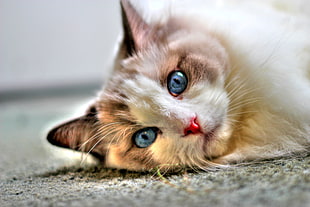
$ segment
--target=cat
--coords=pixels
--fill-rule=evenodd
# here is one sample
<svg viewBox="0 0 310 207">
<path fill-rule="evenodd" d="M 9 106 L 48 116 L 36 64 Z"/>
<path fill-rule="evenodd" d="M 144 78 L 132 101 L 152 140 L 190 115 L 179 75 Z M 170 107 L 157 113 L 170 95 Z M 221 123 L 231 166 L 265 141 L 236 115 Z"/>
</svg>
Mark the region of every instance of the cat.
<svg viewBox="0 0 310 207">
<path fill-rule="evenodd" d="M 175 2 L 166 15 L 154 14 L 158 18 L 148 19 L 138 11 L 138 5 L 128 0 L 121 0 L 121 8 L 123 31 L 123 38 L 114 62 L 113 72 L 96 100 L 90 106 L 84 115 L 55 127 L 47 134 L 47 140 L 53 145 L 89 153 L 98 158 L 105 167 L 141 171 L 151 170 L 155 168 L 170 170 L 186 167 L 205 170 L 232 164 L 286 156 L 309 154 L 310 139 L 310 19 L 306 12 L 299 12 L 300 6 L 293 7 L 295 1 L 191 1 L 188 5 L 182 1 Z"/>
</svg>

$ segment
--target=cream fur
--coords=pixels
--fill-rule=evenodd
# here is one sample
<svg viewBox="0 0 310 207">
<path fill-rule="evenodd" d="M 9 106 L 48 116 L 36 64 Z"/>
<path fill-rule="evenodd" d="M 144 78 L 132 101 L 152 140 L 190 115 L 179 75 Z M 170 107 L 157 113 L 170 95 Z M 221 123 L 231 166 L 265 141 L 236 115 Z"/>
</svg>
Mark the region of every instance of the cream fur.
<svg viewBox="0 0 310 207">
<path fill-rule="evenodd" d="M 287 155 L 292 153 L 309 151 L 310 137 L 310 82 L 309 78 L 310 64 L 310 19 L 306 8 L 300 6 L 302 1 L 253 1 L 249 3 L 245 1 L 216 1 L 199 4 L 195 9 L 195 2 L 190 1 L 193 10 L 178 8 L 178 4 L 171 6 L 173 15 L 192 16 L 190 22 L 195 23 L 194 27 L 200 28 L 199 32 L 207 30 L 212 32 L 222 43 L 227 51 L 230 58 L 232 71 L 226 82 L 226 92 L 218 85 L 198 85 L 190 90 L 191 97 L 183 101 L 176 100 L 153 80 L 140 76 L 135 81 L 129 80 L 125 82 L 124 89 L 130 96 L 130 109 L 141 125 L 150 126 L 156 126 L 162 129 L 164 135 L 153 144 L 150 149 L 156 160 L 160 162 L 193 165 L 206 157 L 219 157 L 215 162 L 224 163 L 237 162 L 250 159 L 259 159 Z M 180 140 L 180 129 L 195 113 L 199 115 L 205 128 L 217 122 L 223 122 L 221 130 L 217 133 L 218 139 L 206 149 L 202 149 L 198 138 Z M 142 71 L 157 66 L 159 59 L 163 58 L 155 47 L 150 57 L 144 57 L 139 63 Z M 180 41 L 204 42 L 204 37 L 187 35 Z M 235 138 L 236 151 L 228 152 L 228 140 Z M 228 98 L 230 103 L 235 109 L 230 110 L 228 106 Z M 220 102 L 214 103 L 215 98 Z M 303 12 L 298 11 L 303 8 Z"/>
</svg>

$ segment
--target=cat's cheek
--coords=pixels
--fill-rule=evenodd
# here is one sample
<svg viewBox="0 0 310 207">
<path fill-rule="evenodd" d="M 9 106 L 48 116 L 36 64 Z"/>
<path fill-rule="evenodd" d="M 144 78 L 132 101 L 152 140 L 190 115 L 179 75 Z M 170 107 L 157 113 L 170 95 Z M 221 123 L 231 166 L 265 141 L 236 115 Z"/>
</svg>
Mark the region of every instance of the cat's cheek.
<svg viewBox="0 0 310 207">
<path fill-rule="evenodd" d="M 145 149 L 135 148 L 134 147 L 128 150 L 125 150 L 120 147 L 115 146 L 111 146 L 108 153 L 107 154 L 105 162 L 105 167 L 112 168 L 120 169 L 124 169 L 136 171 L 143 171 L 150 170 L 158 165 L 158 163 L 154 162 L 148 153 L 148 150 Z"/>
<path fill-rule="evenodd" d="M 228 146 L 226 141 L 221 140 L 217 140 L 213 142 L 213 143 L 206 146 L 205 147 L 205 151 L 208 157 L 210 157 L 215 158 L 220 157 L 225 154 L 228 150 L 229 147 Z"/>
<path fill-rule="evenodd" d="M 159 137 L 154 144 L 150 146 L 150 150 L 152 158 L 155 162 L 160 163 L 159 168 L 163 169 L 166 167 L 170 169 L 178 168 L 178 167 L 186 165 L 189 161 L 188 156 L 200 157 L 198 154 L 202 153 L 201 149 L 201 145 L 199 136 L 194 136 L 186 138 L 178 136 L 173 133 L 170 133 L 164 137 Z"/>
<path fill-rule="evenodd" d="M 165 137 L 161 135 L 161 136 L 157 137 L 156 141 L 147 149 L 151 158 L 155 164 L 152 168 L 158 167 L 163 170 L 166 169 L 166 170 L 170 170 L 175 168 L 179 166 L 180 162 L 180 158 L 176 155 L 178 150 L 182 144 L 181 142 L 177 142 L 178 138 L 177 136 L 173 137 Z"/>
<path fill-rule="evenodd" d="M 111 168 L 122 169 L 137 170 L 141 167 L 136 164 L 131 163 L 133 162 L 129 162 L 125 160 L 124 159 L 122 155 L 121 157 L 121 152 L 119 148 L 117 147 L 111 146 L 108 153 L 106 157 L 105 164 L 106 167 Z"/>
<path fill-rule="evenodd" d="M 119 168 L 121 167 L 121 163 L 122 163 L 120 159 L 117 155 L 114 147 L 112 147 L 109 149 L 109 153 L 108 151 L 105 162 L 105 166 L 109 168 Z"/>
<path fill-rule="evenodd" d="M 208 157 L 212 157 L 215 158 L 220 157 L 229 153 L 234 150 L 235 146 L 234 141 L 232 138 L 233 128 L 228 124 L 224 124 L 219 130 L 216 134 L 214 138 L 204 145 L 204 150 Z"/>
</svg>

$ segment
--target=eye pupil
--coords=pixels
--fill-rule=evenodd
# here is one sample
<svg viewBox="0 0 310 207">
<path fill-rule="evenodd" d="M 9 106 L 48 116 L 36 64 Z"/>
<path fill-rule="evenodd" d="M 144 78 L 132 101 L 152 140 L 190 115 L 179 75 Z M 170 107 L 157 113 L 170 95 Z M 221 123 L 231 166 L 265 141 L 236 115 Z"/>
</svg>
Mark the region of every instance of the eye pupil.
<svg viewBox="0 0 310 207">
<path fill-rule="evenodd" d="M 167 82 L 167 87 L 170 94 L 174 96 L 177 96 L 184 92 L 187 87 L 188 81 L 186 75 L 181 71 L 173 71 L 173 72 L 169 74 Z"/>
<path fill-rule="evenodd" d="M 177 79 L 175 77 L 174 81 L 176 84 L 180 84 L 181 82 Z"/>
<path fill-rule="evenodd" d="M 155 127 L 148 127 L 143 129 L 142 129 L 136 132 L 133 136 L 133 140 L 136 146 L 140 148 L 145 148 L 149 146 L 153 143 L 154 143 L 157 137 L 157 136 L 159 129 Z"/>
<path fill-rule="evenodd" d="M 150 138 L 146 135 L 144 134 L 143 133 L 141 137 L 143 138 L 141 139 L 147 140 Z"/>
</svg>

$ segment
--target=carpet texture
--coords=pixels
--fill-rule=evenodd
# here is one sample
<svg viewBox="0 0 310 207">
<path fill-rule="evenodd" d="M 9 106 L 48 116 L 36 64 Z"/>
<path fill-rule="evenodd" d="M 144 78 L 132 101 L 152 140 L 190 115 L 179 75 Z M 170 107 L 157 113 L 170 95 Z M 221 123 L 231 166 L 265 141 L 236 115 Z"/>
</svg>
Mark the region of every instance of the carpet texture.
<svg viewBox="0 0 310 207">
<path fill-rule="evenodd" d="M 84 163 L 81 167 L 81 161 L 71 157 L 69 152 L 48 145 L 45 140 L 45 136 L 48 129 L 57 120 L 62 120 L 64 115 L 72 113 L 75 107 L 88 100 L 89 96 L 62 97 L 16 101 L 0 102 L 0 206 L 131 206 L 214 206 L 258 206 L 305 207 L 310 206 L 310 156 L 271 160 L 210 172 L 189 172 L 183 171 L 173 174 L 166 174 L 162 175 L 156 172 L 146 173 L 139 173 L 100 168 L 102 167 Z"/>
</svg>

